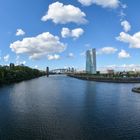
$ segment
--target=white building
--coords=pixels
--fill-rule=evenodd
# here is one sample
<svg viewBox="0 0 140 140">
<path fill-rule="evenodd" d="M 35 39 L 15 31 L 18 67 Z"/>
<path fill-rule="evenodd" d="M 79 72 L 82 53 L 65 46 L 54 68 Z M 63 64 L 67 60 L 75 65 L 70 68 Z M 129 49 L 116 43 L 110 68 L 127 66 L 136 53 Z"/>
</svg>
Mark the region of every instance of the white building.
<svg viewBox="0 0 140 140">
<path fill-rule="evenodd" d="M 90 49 L 92 50 L 87 50 L 86 53 L 86 72 L 92 74 L 96 74 L 96 49 Z"/>
</svg>

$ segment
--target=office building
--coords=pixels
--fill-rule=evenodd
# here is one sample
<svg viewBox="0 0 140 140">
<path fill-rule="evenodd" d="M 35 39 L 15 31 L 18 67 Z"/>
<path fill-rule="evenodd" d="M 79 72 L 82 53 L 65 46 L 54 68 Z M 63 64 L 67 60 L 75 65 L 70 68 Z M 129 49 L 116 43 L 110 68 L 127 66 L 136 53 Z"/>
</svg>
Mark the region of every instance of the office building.
<svg viewBox="0 0 140 140">
<path fill-rule="evenodd" d="M 15 66 L 14 63 L 10 63 L 10 69 L 14 69 Z"/>
<path fill-rule="evenodd" d="M 96 49 L 90 49 L 92 50 L 87 50 L 86 53 L 86 72 L 90 74 L 96 74 Z"/>
</svg>

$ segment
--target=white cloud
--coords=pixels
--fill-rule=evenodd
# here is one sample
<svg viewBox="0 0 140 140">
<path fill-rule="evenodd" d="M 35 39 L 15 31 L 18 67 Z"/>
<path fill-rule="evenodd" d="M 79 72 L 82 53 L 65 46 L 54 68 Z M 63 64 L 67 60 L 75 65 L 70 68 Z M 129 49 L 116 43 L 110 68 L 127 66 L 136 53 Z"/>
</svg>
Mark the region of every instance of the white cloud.
<svg viewBox="0 0 140 140">
<path fill-rule="evenodd" d="M 71 36 L 71 32 L 69 28 L 62 28 L 61 32 L 61 36 L 64 38 L 69 37 Z"/>
<path fill-rule="evenodd" d="M 38 65 L 36 65 L 33 67 L 37 69 L 38 67 Z"/>
<path fill-rule="evenodd" d="M 68 28 L 62 28 L 61 35 L 63 38 L 71 37 L 75 39 L 80 37 L 84 32 L 85 31 L 81 28 L 78 28 L 71 30 Z"/>
<path fill-rule="evenodd" d="M 127 21 L 125 20 L 121 22 L 121 26 L 122 26 L 125 32 L 126 32 L 130 31 L 131 27 L 130 23 Z"/>
<path fill-rule="evenodd" d="M 100 49 L 97 51 L 97 54 L 113 54 L 118 50 L 116 48 L 112 47 L 104 47 Z"/>
<path fill-rule="evenodd" d="M 75 28 L 77 29 L 73 29 L 71 32 L 72 37 L 77 38 L 79 38 L 84 32 L 85 31 L 81 28 Z"/>
<path fill-rule="evenodd" d="M 90 4 L 95 4 L 103 7 L 104 8 L 117 8 L 119 6 L 120 2 L 119 0 L 78 0 L 82 5 L 87 6 L 92 5 Z"/>
<path fill-rule="evenodd" d="M 8 62 L 10 57 L 10 55 L 8 54 L 3 57 L 3 58 L 5 62 Z"/>
<path fill-rule="evenodd" d="M 25 32 L 21 29 L 17 29 L 16 36 L 21 36 L 25 35 Z"/>
<path fill-rule="evenodd" d="M 35 37 L 24 38 L 22 41 L 19 41 L 19 40 L 10 44 L 10 48 L 13 49 L 11 50 L 18 54 L 28 54 L 30 59 L 38 59 L 49 54 L 57 53 L 61 53 L 62 52 L 66 49 L 66 45 L 60 42 L 59 37 L 53 35 L 48 32 L 43 32 L 45 33 L 40 34 Z"/>
<path fill-rule="evenodd" d="M 69 53 L 68 56 L 70 58 L 74 58 L 74 54 L 73 53 Z"/>
<path fill-rule="evenodd" d="M 49 8 L 46 14 L 46 15 L 43 16 L 41 20 L 44 21 L 52 20 L 54 23 L 59 24 L 57 23 L 65 24 L 71 22 L 77 23 L 78 24 L 87 22 L 86 18 L 85 20 L 86 14 L 79 9 L 79 8 L 72 5 L 63 5 L 65 4 L 58 2 L 56 2 L 51 4 L 50 3 Z"/>
<path fill-rule="evenodd" d="M 121 58 L 129 58 L 130 56 L 130 54 L 124 50 L 123 49 L 118 53 L 118 57 Z"/>
<path fill-rule="evenodd" d="M 91 6 L 89 5 L 93 4 L 93 0 L 78 0 L 82 5 L 87 6 Z"/>
<path fill-rule="evenodd" d="M 127 43 L 128 43 L 130 48 L 140 48 L 140 32 L 138 32 L 133 35 L 127 34 L 129 33 L 121 32 L 120 34 L 116 39 L 122 42 Z"/>
<path fill-rule="evenodd" d="M 22 61 L 20 60 L 20 56 L 16 56 L 16 65 L 21 65 L 21 64 L 25 65 L 26 63 L 26 61 Z"/>
<path fill-rule="evenodd" d="M 19 63 L 25 65 L 26 63 L 26 61 L 23 61 Z"/>
<path fill-rule="evenodd" d="M 60 55 L 55 54 L 53 55 L 49 55 L 47 56 L 48 60 L 56 60 L 60 59 Z"/>
<path fill-rule="evenodd" d="M 104 67 L 100 67 L 100 70 L 115 69 L 113 70 L 119 71 L 123 71 L 123 70 L 127 71 L 131 71 L 132 70 L 133 71 L 140 70 L 140 65 L 136 64 L 125 64 L 119 65 L 113 64 L 115 65 L 109 65 Z"/>
<path fill-rule="evenodd" d="M 126 16 L 126 14 L 125 14 L 123 9 L 122 8 L 119 12 L 120 20 L 121 22 Z"/>
</svg>

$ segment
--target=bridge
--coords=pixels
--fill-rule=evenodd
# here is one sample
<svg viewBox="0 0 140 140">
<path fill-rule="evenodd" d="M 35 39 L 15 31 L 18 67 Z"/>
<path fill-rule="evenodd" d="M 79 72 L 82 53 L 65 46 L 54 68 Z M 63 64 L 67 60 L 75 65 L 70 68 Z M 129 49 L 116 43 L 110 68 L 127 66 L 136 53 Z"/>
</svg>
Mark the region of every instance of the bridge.
<svg viewBox="0 0 140 140">
<path fill-rule="evenodd" d="M 49 71 L 49 73 L 62 74 L 71 73 L 75 72 L 75 69 L 73 68 L 60 68 L 58 69 L 54 69 Z"/>
<path fill-rule="evenodd" d="M 63 74 L 68 72 L 68 69 L 61 68 L 59 69 L 54 69 L 49 71 L 49 73 L 50 73 Z"/>
<path fill-rule="evenodd" d="M 48 66 L 46 70 L 47 75 L 56 74 L 61 74 L 74 73 L 75 71 L 75 69 L 73 68 L 61 68 L 49 70 Z"/>
</svg>

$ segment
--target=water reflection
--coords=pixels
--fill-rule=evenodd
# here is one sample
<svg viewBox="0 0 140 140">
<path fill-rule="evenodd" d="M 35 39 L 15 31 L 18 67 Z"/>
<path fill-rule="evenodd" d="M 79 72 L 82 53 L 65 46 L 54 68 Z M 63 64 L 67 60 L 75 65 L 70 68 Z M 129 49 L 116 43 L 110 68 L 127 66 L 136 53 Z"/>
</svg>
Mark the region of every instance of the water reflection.
<svg viewBox="0 0 140 140">
<path fill-rule="evenodd" d="M 63 76 L 51 76 L 47 78 L 43 77 L 0 88 L 0 139 L 5 140 L 29 140 L 34 139 L 40 140 L 44 139 L 57 140 L 89 140 L 93 139 L 100 140 L 118 140 L 122 139 L 132 140 L 132 138 L 136 139 L 140 139 L 140 123 L 139 119 L 140 115 L 140 95 L 132 93 L 131 88 L 136 84 L 124 84 L 102 83 L 87 81 L 80 80 Z"/>
</svg>

